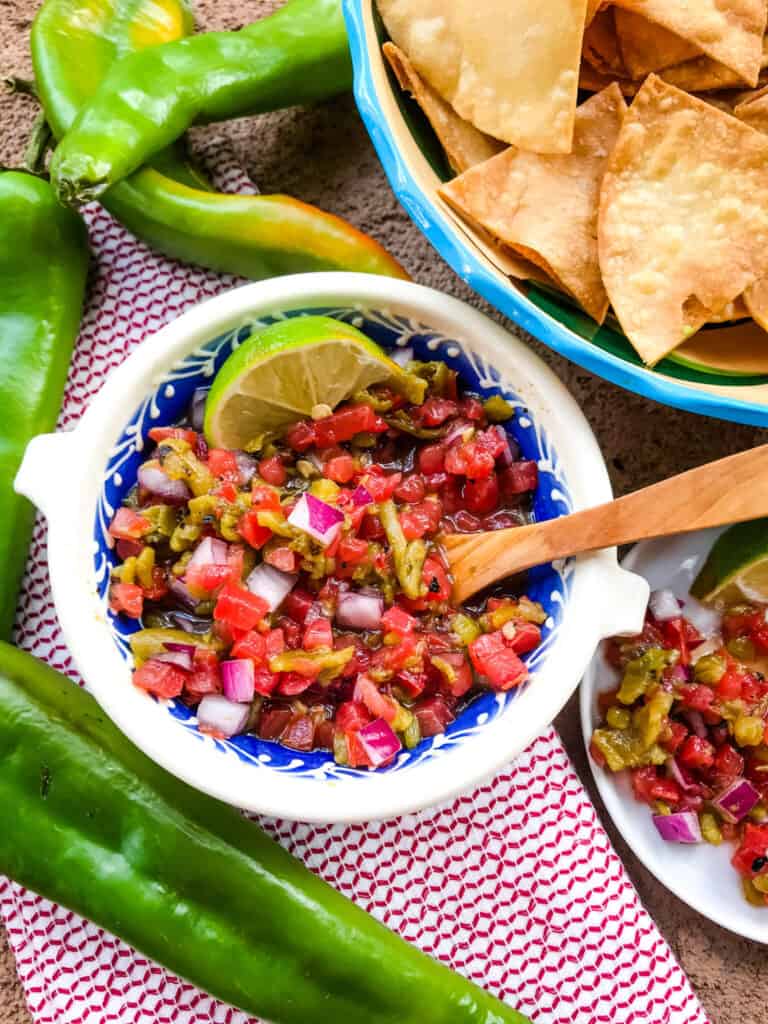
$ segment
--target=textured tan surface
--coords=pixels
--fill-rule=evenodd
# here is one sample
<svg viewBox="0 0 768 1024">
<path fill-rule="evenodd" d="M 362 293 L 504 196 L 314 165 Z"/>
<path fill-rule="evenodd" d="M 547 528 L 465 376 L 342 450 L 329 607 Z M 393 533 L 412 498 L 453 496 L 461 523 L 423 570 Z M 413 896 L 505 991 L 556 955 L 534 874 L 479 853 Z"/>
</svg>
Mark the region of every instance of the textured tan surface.
<svg viewBox="0 0 768 1024">
<path fill-rule="evenodd" d="M 225 129 L 236 141 L 263 191 L 283 189 L 345 216 L 389 246 L 417 281 L 442 288 L 488 311 L 436 255 L 393 198 L 349 97 L 310 111 L 293 111 L 252 122 L 240 122 Z M 616 492 L 625 492 L 706 461 L 766 441 L 765 432 L 686 414 L 651 403 L 602 381 L 532 343 L 576 396 L 593 426 L 606 457 Z M 737 938 L 699 917 L 658 885 L 611 832 L 643 900 L 680 959 L 715 1024 L 767 1024 L 765 996 L 765 949 Z M 36 4 L 30 0 L 0 0 L 0 74 L 28 74 L 27 33 Z M 0 164 L 19 159 L 24 134 L 34 107 L 27 99 L 0 98 Z M 198 0 L 201 24 L 233 27 L 266 11 L 271 3 L 251 0 Z M 13 963 L 0 929 L 0 1024 L 25 1024 L 29 1021 L 15 977 Z M 583 778 L 594 795 L 580 738 L 576 702 L 572 701 L 557 723 Z"/>
</svg>

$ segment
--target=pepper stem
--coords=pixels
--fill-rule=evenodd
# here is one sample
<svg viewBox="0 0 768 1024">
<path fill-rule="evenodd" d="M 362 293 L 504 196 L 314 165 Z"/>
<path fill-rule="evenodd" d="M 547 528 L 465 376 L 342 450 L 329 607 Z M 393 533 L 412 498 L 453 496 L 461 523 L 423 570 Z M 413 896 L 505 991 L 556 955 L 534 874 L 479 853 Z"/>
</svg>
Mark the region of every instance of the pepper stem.
<svg viewBox="0 0 768 1024">
<path fill-rule="evenodd" d="M 44 171 L 46 153 L 52 138 L 51 131 L 43 111 L 39 111 L 34 120 L 30 137 L 24 152 L 23 163 L 25 168 L 35 175 Z"/>
</svg>

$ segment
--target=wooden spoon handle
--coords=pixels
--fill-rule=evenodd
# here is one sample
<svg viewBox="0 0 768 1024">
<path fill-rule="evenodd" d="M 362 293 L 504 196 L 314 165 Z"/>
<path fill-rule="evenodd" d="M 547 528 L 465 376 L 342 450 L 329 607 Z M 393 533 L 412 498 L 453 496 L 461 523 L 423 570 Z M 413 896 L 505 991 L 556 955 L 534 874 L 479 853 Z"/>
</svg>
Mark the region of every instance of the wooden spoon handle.
<svg viewBox="0 0 768 1024">
<path fill-rule="evenodd" d="M 600 506 L 541 523 L 479 534 L 447 535 L 444 541 L 455 580 L 454 599 L 461 601 L 493 582 L 536 565 L 584 552 L 646 539 L 738 522 L 768 515 L 768 445 L 763 445 L 689 471 Z"/>
</svg>

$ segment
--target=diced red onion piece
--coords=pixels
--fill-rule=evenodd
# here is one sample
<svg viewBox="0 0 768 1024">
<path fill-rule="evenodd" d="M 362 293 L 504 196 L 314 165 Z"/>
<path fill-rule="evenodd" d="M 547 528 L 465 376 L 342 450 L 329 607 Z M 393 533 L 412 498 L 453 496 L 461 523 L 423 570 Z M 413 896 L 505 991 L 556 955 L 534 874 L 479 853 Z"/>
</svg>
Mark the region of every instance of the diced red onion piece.
<svg viewBox="0 0 768 1024">
<path fill-rule="evenodd" d="M 689 844 L 698 843 L 702 841 L 700 826 L 697 814 L 691 811 L 684 811 L 665 815 L 653 815 L 653 821 L 661 837 L 666 841 Z"/>
<path fill-rule="evenodd" d="M 689 597 L 685 602 L 682 613 L 698 631 L 703 637 L 719 634 L 722 620 L 722 613 L 701 603 L 693 597 Z"/>
<path fill-rule="evenodd" d="M 684 717 L 688 723 L 691 729 L 698 738 L 707 738 L 707 729 L 703 718 L 700 712 L 695 710 L 685 710 Z"/>
<path fill-rule="evenodd" d="M 199 603 L 199 599 L 192 595 L 187 586 L 179 579 L 170 574 L 168 575 L 168 585 L 169 589 L 178 600 L 188 608 L 193 609 Z"/>
<path fill-rule="evenodd" d="M 681 612 L 681 607 L 679 601 L 671 590 L 664 589 L 653 591 L 650 596 L 649 603 L 650 610 L 656 620 L 661 622 L 673 619 L 679 617 Z"/>
<path fill-rule="evenodd" d="M 280 606 L 297 582 L 298 575 L 281 571 L 266 563 L 261 563 L 251 572 L 246 581 L 246 585 L 251 593 L 263 598 L 267 602 L 270 611 L 274 611 Z"/>
<path fill-rule="evenodd" d="M 209 565 L 226 565 L 228 558 L 228 546 L 226 542 L 212 537 L 204 537 L 199 543 L 186 567 L 201 567 Z"/>
<path fill-rule="evenodd" d="M 186 672 L 192 671 L 193 667 L 193 653 L 178 651 L 167 651 L 162 653 L 154 655 L 151 660 L 171 664 L 180 669 Z"/>
<path fill-rule="evenodd" d="M 194 658 L 194 655 L 197 647 L 193 644 L 174 642 L 170 642 L 165 642 L 164 645 L 168 651 L 185 653 Z"/>
<path fill-rule="evenodd" d="M 473 425 L 469 420 L 461 419 L 456 421 L 451 429 L 447 433 L 443 440 L 443 444 L 450 444 L 458 438 L 461 438 L 468 429 L 473 429 Z"/>
<path fill-rule="evenodd" d="M 240 477 L 240 484 L 244 485 L 249 483 L 255 475 L 257 470 L 257 461 L 250 455 L 244 451 L 236 450 L 235 456 Z"/>
<path fill-rule="evenodd" d="M 381 628 L 381 620 L 384 610 L 384 603 L 382 595 L 376 591 L 351 591 L 339 594 L 335 615 L 335 622 L 342 627 L 364 630 L 376 630 Z"/>
<path fill-rule="evenodd" d="M 709 637 L 690 652 L 691 663 L 694 664 L 701 658 L 714 654 L 722 648 L 722 638 L 718 635 Z"/>
<path fill-rule="evenodd" d="M 220 665 L 223 690 L 224 694 L 230 701 L 247 703 L 253 700 L 255 692 L 255 680 L 254 663 L 250 659 L 241 658 L 222 661 Z"/>
<path fill-rule="evenodd" d="M 500 425 L 496 425 L 494 429 L 504 443 L 504 448 L 497 458 L 500 468 L 508 468 L 514 464 L 519 458 L 520 454 L 519 446 Z"/>
<path fill-rule="evenodd" d="M 373 499 L 369 491 L 361 484 L 355 488 L 350 497 L 352 504 L 356 507 L 363 507 L 373 503 Z"/>
<path fill-rule="evenodd" d="M 379 767 L 391 761 L 401 749 L 400 741 L 387 722 L 379 718 L 365 726 L 358 732 L 358 737 L 365 752 L 374 767 Z"/>
<path fill-rule="evenodd" d="M 687 778 L 677 761 L 673 756 L 667 761 L 665 766 L 667 775 L 675 781 L 684 792 L 700 792 L 700 787 L 696 783 Z"/>
<path fill-rule="evenodd" d="M 689 666 L 684 666 L 678 663 L 679 664 L 674 665 L 669 672 L 669 678 L 672 683 L 681 683 L 685 684 L 690 682 L 691 674 Z"/>
<path fill-rule="evenodd" d="M 325 546 L 331 543 L 338 533 L 344 520 L 344 515 L 341 510 L 330 505 L 311 494 L 305 493 L 301 497 L 288 517 L 288 522 L 295 527 L 306 533 Z"/>
<path fill-rule="evenodd" d="M 403 368 L 409 362 L 413 360 L 413 349 L 410 347 L 406 347 L 397 349 L 390 354 L 393 361 Z"/>
<path fill-rule="evenodd" d="M 197 716 L 198 724 L 203 731 L 210 731 L 227 738 L 243 731 L 248 721 L 250 713 L 250 705 L 231 701 L 220 695 L 207 695 L 202 700 L 197 709 Z"/>
<path fill-rule="evenodd" d="M 184 504 L 192 495 L 184 480 L 174 480 L 169 477 L 158 464 L 147 463 L 139 467 L 137 475 L 139 485 L 162 503 L 174 505 Z"/>
<path fill-rule="evenodd" d="M 754 807 L 760 801 L 760 794 L 750 782 L 743 778 L 738 778 L 716 798 L 712 802 L 726 820 L 734 824 L 740 822 Z"/>
<path fill-rule="evenodd" d="M 191 428 L 197 431 L 201 431 L 204 425 L 205 405 L 210 388 L 198 388 L 194 391 L 189 408 L 189 416 Z"/>
</svg>

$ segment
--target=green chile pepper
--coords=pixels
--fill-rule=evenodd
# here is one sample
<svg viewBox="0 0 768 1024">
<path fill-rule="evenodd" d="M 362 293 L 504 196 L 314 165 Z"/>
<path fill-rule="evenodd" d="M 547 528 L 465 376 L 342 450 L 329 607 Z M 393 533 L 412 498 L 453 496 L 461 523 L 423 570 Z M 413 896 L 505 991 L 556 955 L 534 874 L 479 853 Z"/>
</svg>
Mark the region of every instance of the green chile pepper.
<svg viewBox="0 0 768 1024">
<path fill-rule="evenodd" d="M 291 0 L 276 12 L 236 32 L 211 32 L 129 54 L 112 66 L 91 100 L 79 113 L 55 154 L 51 167 L 52 179 L 63 202 L 78 204 L 96 197 L 145 163 L 148 158 L 182 136 L 190 125 L 226 119 L 321 100 L 350 89 L 351 65 L 340 0 Z"/>
<path fill-rule="evenodd" d="M 13 492 L 13 482 L 27 444 L 34 435 L 53 430 L 61 407 L 72 349 L 78 333 L 88 266 L 87 234 L 78 215 L 60 206 L 49 183 L 28 174 L 11 171 L 0 173 L 0 564 L 4 573 L 0 594 L 0 638 L 9 638 L 15 613 L 18 584 L 26 561 L 35 511 L 29 501 Z"/>
<path fill-rule="evenodd" d="M 11 809 L 0 831 L 0 872 L 94 921 L 216 997 L 277 1024 L 326 1024 L 330 1021 L 373 1024 L 526 1024 L 525 1018 L 478 987 L 412 947 L 326 884 L 234 809 L 200 793 L 165 772 L 130 743 L 87 694 L 63 676 L 15 648 L 0 643 L 0 802 Z"/>
<path fill-rule="evenodd" d="M 167 255 L 224 272 L 255 279 L 286 273 L 327 269 L 354 270 L 406 278 L 404 270 L 383 247 L 341 219 L 287 196 L 246 196 L 213 194 L 201 174 L 189 162 L 180 143 L 161 152 L 102 197 L 103 205 L 132 232 Z M 61 139 L 112 65 L 126 54 L 140 56 L 191 31 L 191 17 L 183 0 L 45 0 L 33 24 L 31 41 L 37 88 L 54 135 Z M 314 23 L 324 21 L 326 30 L 307 51 L 289 34 L 279 32 L 267 54 L 254 60 L 265 97 L 280 89 L 283 102 L 298 102 L 305 94 L 304 77 L 311 78 L 318 99 L 338 90 L 330 81 L 351 85 L 346 41 L 339 6 L 324 0 L 305 0 L 293 27 L 298 33 L 315 34 Z M 258 37 L 270 37 L 271 17 L 251 27 Z M 324 52 L 329 77 L 315 71 L 319 52 Z"/>
</svg>

